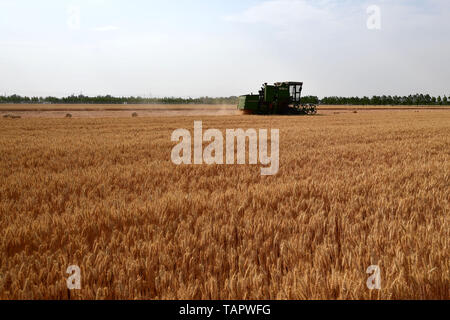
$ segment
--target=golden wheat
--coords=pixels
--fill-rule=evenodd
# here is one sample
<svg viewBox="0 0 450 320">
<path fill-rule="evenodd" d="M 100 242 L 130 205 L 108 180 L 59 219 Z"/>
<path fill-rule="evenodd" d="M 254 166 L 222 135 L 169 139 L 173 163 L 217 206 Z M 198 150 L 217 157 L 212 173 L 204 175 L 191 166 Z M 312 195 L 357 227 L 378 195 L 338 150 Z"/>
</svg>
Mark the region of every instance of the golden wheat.
<svg viewBox="0 0 450 320">
<path fill-rule="evenodd" d="M 416 113 L 411 111 L 397 112 L 378 111 L 370 113 L 326 115 L 311 117 L 262 117 L 252 116 L 95 119 L 0 119 L 0 298 L 7 299 L 405 299 L 449 299 L 449 265 L 450 113 L 446 111 Z M 194 120 L 202 120 L 204 128 L 276 128 L 280 129 L 280 170 L 277 176 L 261 177 L 259 165 L 207 166 L 175 166 L 170 159 L 172 130 L 179 128 L 192 129 Z M 366 268 L 375 263 L 381 267 L 382 289 L 370 291 L 366 285 Z M 82 290 L 69 291 L 66 286 L 68 265 L 80 265 Z"/>
</svg>

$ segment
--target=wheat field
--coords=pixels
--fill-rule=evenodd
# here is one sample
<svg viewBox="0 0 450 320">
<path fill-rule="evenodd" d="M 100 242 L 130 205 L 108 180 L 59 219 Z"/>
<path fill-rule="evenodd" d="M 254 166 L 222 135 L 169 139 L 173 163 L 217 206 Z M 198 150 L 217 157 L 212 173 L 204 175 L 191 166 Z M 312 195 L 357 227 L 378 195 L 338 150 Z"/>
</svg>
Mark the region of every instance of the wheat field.
<svg viewBox="0 0 450 320">
<path fill-rule="evenodd" d="M 0 299 L 450 299 L 449 227 L 450 195 L 450 111 L 417 111 L 392 112 L 386 111 L 318 115 L 313 117 L 198 116 L 78 119 L 51 118 L 0 119 Z M 175 165 L 170 161 L 172 131 L 179 128 L 193 129 L 194 120 L 202 120 L 204 129 L 261 128 L 276 128 L 280 130 L 280 170 L 277 176 L 260 176 L 260 165 Z M 66 268 L 77 264 L 81 269 L 81 290 L 68 291 Z M 366 285 L 369 265 L 379 265 L 381 272 L 381 290 L 369 290 Z"/>
</svg>

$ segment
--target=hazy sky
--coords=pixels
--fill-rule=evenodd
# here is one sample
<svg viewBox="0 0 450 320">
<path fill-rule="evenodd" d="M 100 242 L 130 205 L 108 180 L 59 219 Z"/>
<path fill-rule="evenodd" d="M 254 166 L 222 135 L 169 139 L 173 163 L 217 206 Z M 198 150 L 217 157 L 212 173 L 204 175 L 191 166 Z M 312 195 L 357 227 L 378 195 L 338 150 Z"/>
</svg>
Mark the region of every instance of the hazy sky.
<svg viewBox="0 0 450 320">
<path fill-rule="evenodd" d="M 67 96 L 71 93 L 154 96 L 220 96 L 239 95 L 257 91 L 263 82 L 291 81 L 304 81 L 304 93 L 321 96 L 338 95 L 344 96 L 355 95 L 429 93 L 435 95 L 450 95 L 450 0 L 268 0 L 166 0 L 162 1 L 118 0 L 39 0 L 0 0 L 0 94 L 45 95 Z M 377 19 L 376 11 L 366 9 L 372 5 L 379 6 L 381 20 Z M 373 29 L 379 23 L 380 29 Z"/>
</svg>

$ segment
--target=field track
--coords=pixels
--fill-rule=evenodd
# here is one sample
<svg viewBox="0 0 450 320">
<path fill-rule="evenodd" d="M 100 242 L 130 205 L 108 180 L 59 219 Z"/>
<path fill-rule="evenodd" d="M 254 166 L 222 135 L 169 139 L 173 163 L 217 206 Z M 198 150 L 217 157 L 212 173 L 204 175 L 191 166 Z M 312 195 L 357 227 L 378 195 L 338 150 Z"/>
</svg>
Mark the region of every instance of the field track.
<svg viewBox="0 0 450 320">
<path fill-rule="evenodd" d="M 137 112 L 139 116 L 144 117 L 185 116 L 213 116 L 218 115 L 222 116 L 238 114 L 235 105 L 84 105 L 80 104 L 66 105 L 47 105 L 25 104 L 0 104 L 0 117 L 9 114 L 14 114 L 26 118 L 62 118 L 68 113 L 77 118 L 119 118 L 130 117 L 132 113 Z M 318 108 L 318 114 L 327 114 L 339 111 L 343 113 L 348 112 L 397 111 L 450 111 L 450 106 L 445 106 L 441 107 L 435 106 L 331 106 L 323 105 Z"/>
</svg>

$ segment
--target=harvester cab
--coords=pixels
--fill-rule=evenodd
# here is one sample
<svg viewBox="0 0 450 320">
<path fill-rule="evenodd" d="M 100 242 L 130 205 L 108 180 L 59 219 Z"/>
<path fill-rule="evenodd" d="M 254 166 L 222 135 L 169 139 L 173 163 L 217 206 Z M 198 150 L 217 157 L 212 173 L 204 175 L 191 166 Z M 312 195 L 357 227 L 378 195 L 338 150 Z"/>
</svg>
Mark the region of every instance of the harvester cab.
<svg viewBox="0 0 450 320">
<path fill-rule="evenodd" d="M 315 114 L 317 110 L 315 105 L 301 105 L 301 94 L 303 86 L 303 82 L 278 82 L 273 85 L 264 84 L 259 92 L 259 95 L 246 95 L 239 97 L 238 109 L 242 111 L 245 114 L 295 114 L 299 115 L 304 114 Z"/>
</svg>

